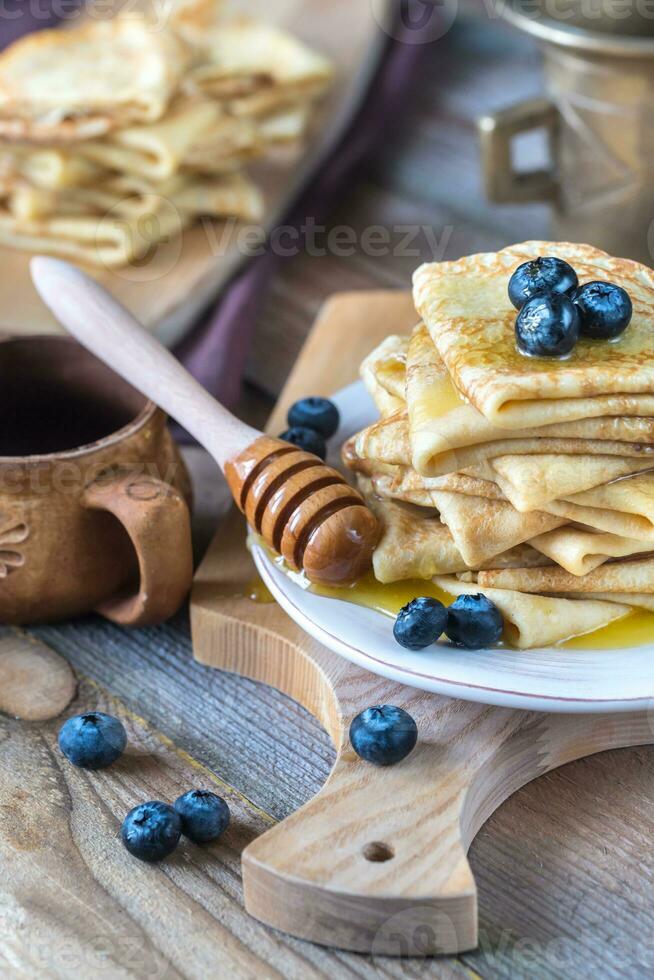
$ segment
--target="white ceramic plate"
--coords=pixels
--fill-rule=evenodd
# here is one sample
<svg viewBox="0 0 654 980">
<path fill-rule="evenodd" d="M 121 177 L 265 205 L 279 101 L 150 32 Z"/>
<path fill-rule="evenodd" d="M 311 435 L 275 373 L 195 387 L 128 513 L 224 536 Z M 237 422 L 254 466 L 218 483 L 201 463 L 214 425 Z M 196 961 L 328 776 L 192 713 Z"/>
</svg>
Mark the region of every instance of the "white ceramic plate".
<svg viewBox="0 0 654 980">
<path fill-rule="evenodd" d="M 254 557 L 260 575 L 279 604 L 298 625 L 325 646 L 354 663 L 397 682 L 452 697 L 515 708 L 557 712 L 597 712 L 634 711 L 654 707 L 654 642 L 645 646 L 612 650 L 581 650 L 552 647 L 527 651 L 492 649 L 469 652 L 442 643 L 417 653 L 402 649 L 392 638 L 392 619 L 377 612 L 343 601 L 307 593 L 271 562 L 264 550 L 254 547 Z M 329 462 L 338 464 L 338 448 L 349 435 L 372 422 L 378 415 L 361 382 L 340 391 L 335 399 L 341 412 L 342 426 L 333 441 L 334 454 Z"/>
</svg>

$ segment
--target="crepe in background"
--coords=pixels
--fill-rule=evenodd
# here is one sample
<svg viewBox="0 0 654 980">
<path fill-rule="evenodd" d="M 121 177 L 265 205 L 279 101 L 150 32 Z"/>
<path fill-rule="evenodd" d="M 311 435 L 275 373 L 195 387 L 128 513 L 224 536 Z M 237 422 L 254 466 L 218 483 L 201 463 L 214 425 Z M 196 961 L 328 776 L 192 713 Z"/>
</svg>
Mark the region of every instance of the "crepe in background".
<svg viewBox="0 0 654 980">
<path fill-rule="evenodd" d="M 654 336 L 651 325 L 654 314 L 654 272 L 631 260 L 615 258 L 587 245 L 533 241 L 513 246 L 499 252 L 474 255 L 455 261 L 423 265 L 414 275 L 414 300 L 456 388 L 493 424 L 510 428 L 520 428 L 602 416 L 654 416 Z M 541 255 L 555 255 L 567 261 L 576 269 L 581 283 L 599 278 L 623 286 L 631 297 L 634 311 L 631 324 L 617 344 L 599 343 L 582 339 L 569 359 L 555 363 L 523 356 L 516 348 L 514 328 L 516 313 L 508 298 L 508 280 L 519 264 Z"/>
<path fill-rule="evenodd" d="M 28 35 L 10 46 L 0 57 L 0 136 L 20 140 L 57 142 L 95 138 L 120 126 L 157 120 L 164 114 L 191 60 L 191 51 L 171 30 L 155 30 L 146 18 L 131 14 L 104 21 L 92 21 L 68 30 L 46 30 Z"/>
<path fill-rule="evenodd" d="M 586 530 L 565 526 L 531 539 L 530 544 L 571 574 L 577 576 L 584 575 L 613 558 L 623 558 L 638 554 L 644 554 L 654 550 L 654 542 L 639 541 L 610 534 Z"/>
<path fill-rule="evenodd" d="M 591 633 L 629 615 L 632 610 L 629 605 L 589 598 L 572 599 L 525 594 L 519 591 L 499 588 L 485 588 L 484 593 L 499 609 L 504 619 L 504 636 L 507 642 L 519 649 L 537 648 L 560 643 L 570 638 Z M 434 580 L 435 584 L 444 591 L 456 596 L 463 594 L 475 594 L 479 592 L 478 585 L 463 583 L 453 578 L 437 576 Z"/>
<path fill-rule="evenodd" d="M 220 179 L 208 180 L 174 178 L 156 191 L 145 182 L 120 177 L 103 185 L 103 189 L 79 188 L 58 192 L 39 191 L 33 188 L 22 188 L 22 195 L 14 194 L 0 211 L 0 243 L 27 250 L 48 253 L 88 264 L 111 267 L 124 265 L 145 255 L 159 243 L 178 234 L 198 215 L 231 216 L 246 220 L 257 220 L 261 215 L 262 202 L 259 190 L 242 175 L 231 175 Z"/>
<path fill-rule="evenodd" d="M 186 90 L 203 93 L 216 99 L 229 101 L 230 110 L 239 114 L 262 115 L 316 96 L 325 88 L 332 76 L 332 68 L 328 60 L 285 32 L 273 26 L 245 17 L 224 22 L 207 32 L 200 40 L 203 54 L 202 61 L 189 72 L 185 84 Z"/>
<path fill-rule="evenodd" d="M 492 571 L 480 571 L 477 577 L 478 585 L 482 588 L 519 589 L 524 592 L 553 594 L 570 593 L 633 593 L 654 594 L 654 557 L 642 560 L 620 561 L 604 564 L 583 576 L 575 576 L 563 569 L 555 566 L 538 569 L 529 568 Z"/>
<path fill-rule="evenodd" d="M 491 464 L 497 481 L 508 499 L 517 510 L 526 512 L 540 508 L 552 501 L 570 496 L 650 468 L 654 460 L 646 459 L 633 459 L 616 456 L 604 456 L 539 454 L 535 455 L 507 455 L 493 459 Z"/>
</svg>

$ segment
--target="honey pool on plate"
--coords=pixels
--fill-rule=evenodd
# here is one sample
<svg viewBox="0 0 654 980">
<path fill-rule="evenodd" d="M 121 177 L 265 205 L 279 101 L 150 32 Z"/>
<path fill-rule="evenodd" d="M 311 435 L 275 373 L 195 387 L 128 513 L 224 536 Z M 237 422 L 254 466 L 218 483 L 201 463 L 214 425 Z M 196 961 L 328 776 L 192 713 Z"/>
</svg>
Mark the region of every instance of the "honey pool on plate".
<svg viewBox="0 0 654 980">
<path fill-rule="evenodd" d="M 349 587 L 328 587 L 310 583 L 303 574 L 290 570 L 280 558 L 271 554 L 271 559 L 300 587 L 318 595 L 349 602 L 378 612 L 394 619 L 402 607 L 418 596 L 433 597 L 448 606 L 455 598 L 426 580 L 409 580 L 388 584 L 378 582 L 371 571 Z M 643 645 L 654 641 L 654 612 L 635 608 L 629 615 L 593 632 L 572 638 L 559 644 L 561 648 L 578 649 L 620 649 Z M 248 585 L 248 595 L 254 602 L 265 603 L 275 601 L 261 579 L 255 579 Z M 528 657 L 529 651 L 523 651 Z"/>
</svg>

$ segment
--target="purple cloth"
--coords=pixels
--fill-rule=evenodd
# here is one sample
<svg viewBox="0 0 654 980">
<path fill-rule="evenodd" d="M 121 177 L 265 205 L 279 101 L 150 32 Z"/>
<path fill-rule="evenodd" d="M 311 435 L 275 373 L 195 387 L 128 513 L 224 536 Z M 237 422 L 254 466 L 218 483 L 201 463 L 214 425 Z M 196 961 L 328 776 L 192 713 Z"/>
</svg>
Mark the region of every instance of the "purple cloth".
<svg viewBox="0 0 654 980">
<path fill-rule="evenodd" d="M 394 21 L 385 28 L 388 37 L 378 68 L 359 112 L 339 145 L 308 182 L 283 224 L 299 229 L 310 217 L 321 224 L 344 188 L 349 185 L 364 161 L 383 136 L 387 139 L 389 123 L 402 108 L 404 98 L 418 67 L 420 58 L 440 31 L 433 28 L 440 17 L 438 0 L 396 0 Z M 283 259 L 268 248 L 264 254 L 250 261 L 225 289 L 218 301 L 177 348 L 176 354 L 200 382 L 227 406 L 233 406 L 238 398 L 254 322 L 268 283 Z M 50 26 L 62 19 L 72 19 L 78 15 L 81 0 L 4 0 L 0 20 L 0 50 L 23 34 Z"/>
</svg>

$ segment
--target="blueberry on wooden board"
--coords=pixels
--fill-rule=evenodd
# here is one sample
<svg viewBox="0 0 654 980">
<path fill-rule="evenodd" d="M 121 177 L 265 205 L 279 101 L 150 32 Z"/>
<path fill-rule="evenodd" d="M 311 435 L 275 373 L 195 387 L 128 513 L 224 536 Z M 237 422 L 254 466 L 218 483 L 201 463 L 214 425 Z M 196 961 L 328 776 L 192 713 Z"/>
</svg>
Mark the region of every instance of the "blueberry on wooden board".
<svg viewBox="0 0 654 980">
<path fill-rule="evenodd" d="M 174 802 L 174 808 L 180 817 L 182 824 L 182 833 L 196 843 L 205 843 L 215 840 L 226 830 L 230 820 L 230 810 L 225 800 L 210 791 L 200 790 L 193 790 L 181 796 Z"/>
<path fill-rule="evenodd" d="M 418 735 L 416 723 L 409 713 L 398 707 L 390 705 L 381 705 L 367 708 L 353 719 L 350 728 L 350 741 L 355 752 L 364 760 L 380 766 L 387 766 L 400 762 L 412 751 L 416 744 Z"/>
<path fill-rule="evenodd" d="M 336 432 L 340 423 L 339 411 L 332 401 L 326 398 L 314 396 L 301 399 L 293 404 L 288 413 L 287 419 L 290 427 L 303 427 L 310 428 L 318 432 L 326 439 L 331 438 Z"/>
<path fill-rule="evenodd" d="M 319 432 L 307 427 L 296 426 L 287 430 L 279 436 L 279 438 L 294 445 L 306 452 L 311 453 L 319 457 L 320 459 L 325 460 L 327 453 L 326 443 L 324 438 Z"/>
<path fill-rule="evenodd" d="M 181 836 L 182 820 L 173 807 L 160 801 L 149 801 L 133 808 L 126 816 L 122 826 L 121 835 L 124 845 L 131 854 L 141 860 L 149 862 L 159 861 L 171 854 L 175 849 Z"/>
<path fill-rule="evenodd" d="M 447 621 L 447 611 L 445 606 L 436 599 L 429 597 L 420 597 L 413 600 L 401 609 L 396 619 L 393 631 L 396 641 L 406 649 L 415 650 L 423 649 L 437 641 L 444 631 Z"/>
<path fill-rule="evenodd" d="M 479 649 L 496 644 L 501 638 L 504 624 L 502 615 L 496 605 L 483 594 L 463 594 L 458 597 L 448 609 L 448 620 L 445 632 L 449 639 L 457 645 L 471 649 Z"/>
<path fill-rule="evenodd" d="M 508 288 L 509 298 L 516 309 L 520 310 L 529 299 L 540 294 L 569 294 L 578 286 L 578 278 L 576 272 L 568 263 L 557 257 L 546 256 L 536 258 L 520 265 L 510 278 Z"/>
<path fill-rule="evenodd" d="M 106 768 L 120 757 L 127 745 L 127 736 L 124 726 L 117 718 L 100 712 L 90 712 L 69 718 L 59 731 L 58 743 L 61 750 L 68 760 L 75 766 L 86 769 L 95 770 Z"/>
</svg>

